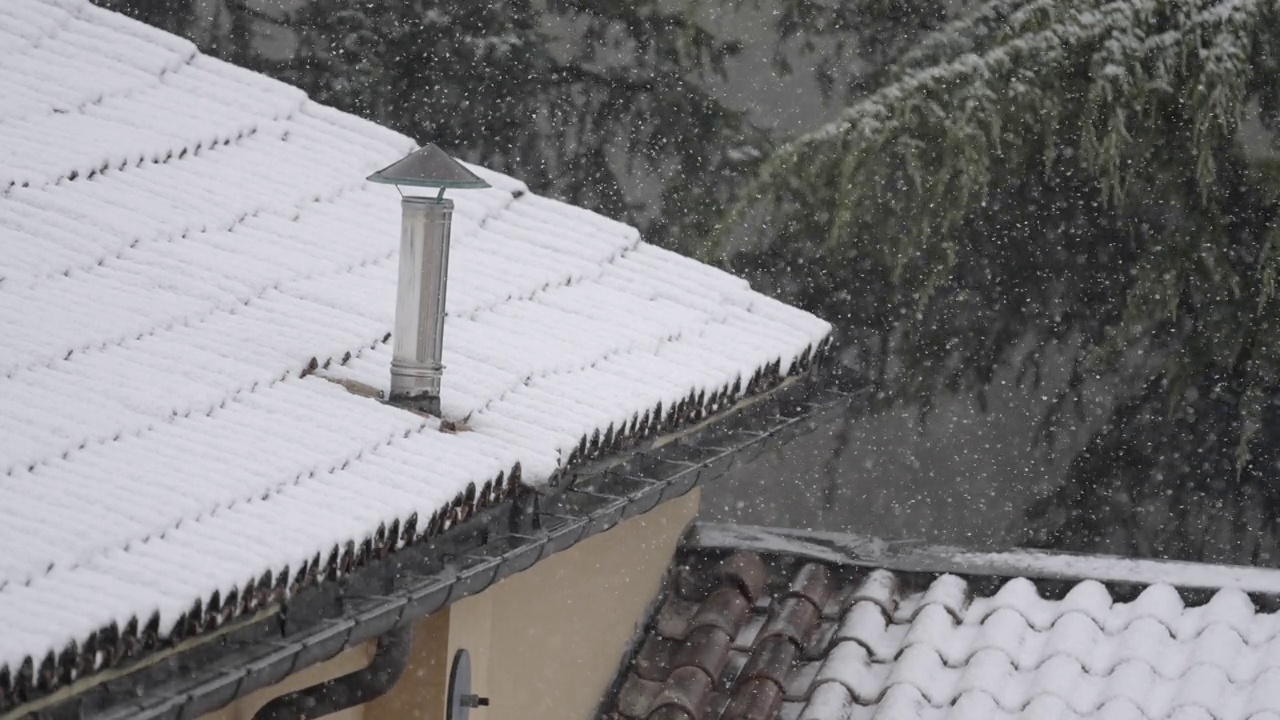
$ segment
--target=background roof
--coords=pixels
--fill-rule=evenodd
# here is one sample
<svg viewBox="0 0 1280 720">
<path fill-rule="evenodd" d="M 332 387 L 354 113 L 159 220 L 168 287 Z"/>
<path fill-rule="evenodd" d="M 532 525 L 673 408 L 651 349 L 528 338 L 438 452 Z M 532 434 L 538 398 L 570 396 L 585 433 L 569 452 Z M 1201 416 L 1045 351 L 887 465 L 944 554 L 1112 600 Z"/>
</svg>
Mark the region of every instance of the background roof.
<svg viewBox="0 0 1280 720">
<path fill-rule="evenodd" d="M 446 418 L 464 424 L 461 432 L 441 432 L 437 422 L 362 396 L 387 384 L 399 224 L 398 194 L 363 178 L 415 148 L 408 138 L 309 101 L 300 91 L 198 54 L 190 43 L 77 0 L 4 0 L 0 10 L 0 473 L 0 692 L 52 665 L 67 680 L 111 662 L 115 651 L 79 653 L 90 665 L 57 664 L 58 652 L 113 647 L 132 633 L 149 644 L 200 616 L 221 622 L 356 558 L 418 539 L 454 520 L 460 498 L 498 498 L 521 469 L 524 483 L 541 484 L 603 437 L 640 433 L 720 407 L 797 367 L 828 336 L 828 324 L 751 291 L 744 281 L 641 242 L 634 229 L 529 192 L 519 181 L 473 167 L 493 188 L 456 194 L 442 404 Z"/>
<path fill-rule="evenodd" d="M 900 554 L 868 538 L 756 528 L 695 526 L 672 573 L 673 584 L 602 716 L 618 720 L 892 720 L 1036 718 L 1256 719 L 1280 717 L 1280 623 L 1274 592 L 1249 593 L 1222 567 L 1203 565 L 1201 578 L 1193 578 L 1190 563 L 1167 564 L 1171 581 L 1196 579 L 1192 590 L 1150 580 L 1149 570 L 1165 563 L 1079 556 L 972 554 L 968 571 L 958 571 L 951 552 Z M 1274 591 L 1280 571 L 1252 569 L 1242 585 Z M 1140 570 L 1137 576 L 1112 582 L 1080 578 L 1128 567 Z M 1018 567 L 1032 577 L 1009 576 Z M 1218 591 L 1202 580 L 1223 583 Z"/>
</svg>

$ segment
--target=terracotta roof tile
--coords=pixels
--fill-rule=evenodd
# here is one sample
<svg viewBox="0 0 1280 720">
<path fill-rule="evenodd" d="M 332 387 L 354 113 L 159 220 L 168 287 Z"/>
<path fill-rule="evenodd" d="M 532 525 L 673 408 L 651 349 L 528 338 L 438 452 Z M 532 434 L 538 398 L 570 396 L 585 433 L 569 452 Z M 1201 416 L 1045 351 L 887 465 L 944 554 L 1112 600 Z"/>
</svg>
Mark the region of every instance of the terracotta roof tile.
<svg viewBox="0 0 1280 720">
<path fill-rule="evenodd" d="M 692 715 L 686 709 L 675 706 L 670 705 L 662 707 L 650 714 L 646 720 L 697 720 L 696 716 Z"/>
<path fill-rule="evenodd" d="M 688 631 L 689 621 L 699 604 L 673 597 L 665 603 L 659 613 L 656 623 L 656 632 L 660 637 L 678 640 L 682 640 Z"/>
<path fill-rule="evenodd" d="M 819 618 L 819 610 L 804 597 L 785 597 L 765 624 L 756 640 L 757 647 L 764 639 L 774 636 L 785 637 L 794 643 L 798 649 L 803 649 L 815 629 Z"/>
<path fill-rule="evenodd" d="M 649 710 L 662 687 L 662 683 L 643 679 L 634 674 L 630 674 L 619 691 L 616 702 L 617 715 L 634 720 L 639 720 L 647 717 Z"/>
<path fill-rule="evenodd" d="M 649 720 L 653 720 L 655 713 L 667 707 L 674 707 L 682 709 L 694 720 L 703 720 L 712 689 L 712 680 L 705 672 L 695 667 L 681 667 L 673 670 L 667 680 L 659 690 L 650 707 L 648 716 Z"/>
<path fill-rule="evenodd" d="M 832 593 L 827 569 L 822 565 L 815 563 L 809 563 L 801 567 L 791 581 L 789 595 L 808 599 L 820 614 Z"/>
<path fill-rule="evenodd" d="M 740 677 L 745 680 L 766 679 L 778 685 L 780 690 L 784 690 L 799 657 L 797 647 L 786 638 L 772 636 L 765 639 L 757 645 L 741 672 Z"/>
<path fill-rule="evenodd" d="M 767 679 L 753 678 L 742 683 L 732 697 L 722 716 L 725 720 L 773 720 L 776 716 L 784 698 L 780 687 Z"/>
<path fill-rule="evenodd" d="M 711 719 L 722 717 L 726 707 L 729 703 L 730 697 L 727 693 L 723 692 L 713 691 L 710 696 L 704 718 Z"/>
<path fill-rule="evenodd" d="M 837 618 L 822 618 L 819 622 L 802 653 L 802 660 L 807 661 L 821 660 L 830 645 L 837 629 Z"/>
<path fill-rule="evenodd" d="M 685 549 L 678 581 L 691 592 L 675 592 L 664 602 L 606 715 L 612 720 L 835 720 L 977 718 L 986 719 L 1131 717 L 1137 720 L 1280 718 L 1280 615 L 1240 590 L 1223 589 L 1205 603 L 1168 586 L 1114 589 L 1090 580 L 1059 587 L 1018 577 L 997 585 L 937 572 L 869 570 L 852 563 L 826 563 L 809 556 Z"/>
<path fill-rule="evenodd" d="M 802 701 L 806 698 L 813 686 L 814 680 L 821 666 L 821 661 L 803 662 L 794 670 L 785 690 L 785 694 L 788 699 Z"/>
<path fill-rule="evenodd" d="M 681 644 L 680 641 L 667 639 L 656 635 L 650 635 L 645 641 L 633 663 L 632 672 L 637 676 L 646 680 L 660 682 L 665 681 L 672 669 L 671 662 L 672 657 Z"/>
<path fill-rule="evenodd" d="M 705 625 L 691 631 L 685 641 L 676 653 L 672 665 L 673 671 L 684 668 L 692 667 L 702 670 L 714 684 L 727 664 L 732 639 L 721 628 Z"/>
<path fill-rule="evenodd" d="M 676 588 L 658 610 L 653 626 L 631 664 L 615 704 L 614 716 L 637 720 L 660 718 L 770 720 L 777 716 L 804 656 L 820 657 L 824 648 L 808 646 L 817 637 L 829 637 L 836 626 L 837 609 L 820 632 L 821 612 L 835 595 L 828 569 L 818 563 L 782 568 L 770 568 L 759 555 L 743 552 L 690 567 L 679 567 L 673 574 Z"/>
<path fill-rule="evenodd" d="M 737 586 L 732 587 L 723 587 L 711 593 L 694 614 L 688 625 L 690 630 L 706 626 L 719 628 L 731 638 L 736 636 L 746 622 L 751 609 L 751 604 Z"/>
<path fill-rule="evenodd" d="M 718 586 L 726 584 L 735 584 L 750 602 L 754 603 L 763 598 L 766 585 L 767 574 L 763 561 L 758 554 L 747 552 L 738 552 L 729 556 L 711 574 L 714 583 Z"/>
</svg>

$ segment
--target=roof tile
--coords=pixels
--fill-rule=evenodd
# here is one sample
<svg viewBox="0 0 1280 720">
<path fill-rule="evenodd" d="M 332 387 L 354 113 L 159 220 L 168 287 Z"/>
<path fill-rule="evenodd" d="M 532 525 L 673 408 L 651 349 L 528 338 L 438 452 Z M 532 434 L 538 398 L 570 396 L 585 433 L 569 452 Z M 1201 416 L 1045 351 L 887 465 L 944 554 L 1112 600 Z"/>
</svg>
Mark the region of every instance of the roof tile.
<svg viewBox="0 0 1280 720">
<path fill-rule="evenodd" d="M 740 677 L 747 680 L 754 679 L 766 679 L 776 684 L 780 690 L 784 690 L 794 668 L 799 654 L 795 645 L 786 638 L 774 636 L 764 639 L 758 644 L 742 671 Z"/>
<path fill-rule="evenodd" d="M 799 716 L 800 720 L 827 720 L 831 718 L 846 718 L 851 716 L 854 705 L 854 698 L 845 686 L 837 682 L 827 682 L 814 687 Z"/>
<path fill-rule="evenodd" d="M 798 649 L 804 648 L 815 629 L 819 618 L 819 610 L 805 597 L 785 597 L 765 624 L 755 641 L 757 646 L 764 640 L 772 636 L 785 637 L 795 644 Z"/>
<path fill-rule="evenodd" d="M 713 683 L 717 682 L 727 663 L 731 644 L 730 636 L 718 627 L 706 625 L 691 630 L 683 644 L 675 654 L 671 664 L 673 671 L 683 668 L 692 667 L 702 670 Z"/>
<path fill-rule="evenodd" d="M 646 680 L 661 682 L 667 678 L 672 668 L 671 662 L 672 656 L 680 646 L 680 642 L 662 637 L 655 634 L 647 637 L 634 662 L 633 671 L 637 676 Z"/>
<path fill-rule="evenodd" d="M 863 600 L 853 604 L 842 618 L 833 638 L 834 642 L 849 640 L 859 643 L 876 659 L 882 661 L 890 661 L 897 649 L 896 643 L 888 635 L 888 620 L 879 605 L 871 601 Z"/>
<path fill-rule="evenodd" d="M 628 677 L 619 691 L 616 701 L 617 712 L 624 717 L 637 720 L 647 717 L 649 710 L 662 688 L 662 683 L 643 679 L 633 674 Z"/>
<path fill-rule="evenodd" d="M 850 604 L 865 600 L 874 603 L 881 608 L 887 618 L 893 618 L 897 610 L 901 595 L 900 582 L 895 574 L 885 570 L 877 569 L 868 574 L 857 587 L 849 599 Z"/>
<path fill-rule="evenodd" d="M 916 612 L 921 608 L 932 605 L 940 606 L 958 622 L 962 619 L 965 610 L 969 602 L 970 591 L 968 585 L 963 579 L 951 574 L 944 574 L 931 583 L 925 593 L 921 596 L 916 604 Z"/>
<path fill-rule="evenodd" d="M 768 595 L 768 569 L 758 554 L 739 553 L 698 568 L 682 568 L 673 573 L 678 587 L 661 606 L 651 631 L 631 664 L 629 676 L 616 702 L 619 714 L 636 713 L 637 696 L 653 690 L 653 681 L 660 680 L 661 687 L 646 710 L 688 714 L 695 720 L 726 717 L 768 718 L 777 714 L 803 651 L 817 652 L 803 645 L 812 638 L 819 619 L 818 604 L 830 598 L 829 577 L 821 566 L 804 567 L 776 585 L 781 595 L 776 599 Z M 688 673 L 700 674 L 705 684 Z M 697 603 L 684 598 L 702 597 Z"/>
<path fill-rule="evenodd" d="M 730 638 L 735 637 L 745 624 L 751 609 L 751 604 L 737 586 L 732 587 L 723 587 L 713 592 L 701 605 L 691 619 L 688 626 L 690 631 L 706 626 L 719 628 Z"/>
<path fill-rule="evenodd" d="M 651 713 L 647 716 L 647 720 L 698 720 L 698 717 L 692 714 L 686 709 L 682 707 L 673 705 L 665 705 Z"/>
<path fill-rule="evenodd" d="M 726 720 L 772 720 L 776 717 L 783 700 L 782 692 L 779 686 L 769 680 L 760 678 L 753 678 L 745 681 L 736 689 L 722 717 Z"/>
<path fill-rule="evenodd" d="M 1129 718 L 1151 720 L 1280 718 L 1280 613 L 1264 612 L 1243 592 L 1219 591 L 1203 604 L 1188 605 L 1176 589 L 1158 586 L 1145 589 L 1131 601 L 1117 601 L 1105 585 L 1091 581 L 1064 584 L 1015 579 L 998 586 L 989 576 L 974 584 L 955 575 L 864 570 L 849 564 L 818 563 L 782 554 L 760 557 L 764 591 L 743 621 L 697 719 L 749 718 L 763 720 L 868 720 L 872 718 L 1009 720 Z M 681 556 L 690 577 L 705 590 L 724 578 L 725 551 L 707 548 Z M 690 633 L 677 650 L 692 665 L 712 670 L 722 648 Z M 712 590 L 698 603 L 680 605 L 683 616 L 709 618 L 721 602 Z M 707 622 L 698 633 L 720 632 L 721 625 Z M 815 600 L 838 613 L 819 616 Z"/>
<path fill-rule="evenodd" d="M 767 573 L 763 560 L 758 554 L 749 552 L 738 552 L 729 556 L 710 575 L 717 586 L 734 583 L 751 603 L 755 603 L 764 597 Z"/>
<path fill-rule="evenodd" d="M 676 640 L 680 640 L 684 638 L 689 628 L 689 621 L 699 604 L 672 596 L 668 598 L 659 612 L 656 624 L 657 634 L 661 637 Z"/>
<path fill-rule="evenodd" d="M 654 698 L 650 707 L 648 717 L 653 719 L 655 712 L 667 707 L 674 707 L 682 710 L 695 720 L 702 720 L 710 698 L 713 682 L 707 673 L 696 667 L 681 667 L 673 670 Z"/>
<path fill-rule="evenodd" d="M 814 683 L 815 678 L 821 667 L 821 661 L 806 661 L 799 664 L 795 669 L 785 688 L 785 696 L 790 699 L 802 701 L 807 697 Z"/>
<path fill-rule="evenodd" d="M 803 597 L 809 600 L 820 613 L 824 609 L 832 593 L 829 581 L 829 573 L 825 567 L 816 563 L 808 563 L 803 566 L 792 579 L 790 586 L 789 595 Z"/>
</svg>

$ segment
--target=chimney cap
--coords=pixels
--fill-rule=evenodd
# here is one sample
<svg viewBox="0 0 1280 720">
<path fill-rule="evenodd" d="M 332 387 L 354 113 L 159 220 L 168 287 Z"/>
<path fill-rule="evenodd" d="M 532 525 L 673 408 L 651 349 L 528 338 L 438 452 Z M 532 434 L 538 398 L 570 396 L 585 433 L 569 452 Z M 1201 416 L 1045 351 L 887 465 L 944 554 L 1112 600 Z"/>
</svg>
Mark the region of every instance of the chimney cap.
<svg viewBox="0 0 1280 720">
<path fill-rule="evenodd" d="M 412 153 L 367 177 L 369 181 L 388 184 L 446 189 L 478 189 L 491 187 L 488 183 L 470 171 L 435 145 L 429 143 Z"/>
</svg>

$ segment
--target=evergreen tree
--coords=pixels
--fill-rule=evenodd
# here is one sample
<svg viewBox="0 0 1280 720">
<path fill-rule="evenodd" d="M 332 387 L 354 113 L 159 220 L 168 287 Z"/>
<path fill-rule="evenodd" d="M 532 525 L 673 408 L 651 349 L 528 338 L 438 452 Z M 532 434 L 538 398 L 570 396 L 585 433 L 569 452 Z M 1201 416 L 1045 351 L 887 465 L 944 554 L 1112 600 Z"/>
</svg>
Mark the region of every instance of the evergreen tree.
<svg viewBox="0 0 1280 720">
<path fill-rule="evenodd" d="M 1271 501 L 1273 439 L 1260 433 L 1280 386 L 1280 300 L 1275 293 L 1280 254 L 1274 167 L 1269 150 L 1246 149 L 1245 126 L 1267 135 L 1276 129 L 1280 20 L 1272 0 L 990 0 L 915 43 L 894 61 L 876 88 L 850 105 L 838 120 L 784 146 L 767 160 L 722 229 L 715 250 L 814 311 L 836 320 L 851 363 L 878 379 L 882 402 L 931 402 L 939 393 L 983 389 L 1001 365 L 1015 365 L 1035 388 L 1049 343 L 1073 348 L 1067 384 L 1044 423 L 1048 440 L 1062 414 L 1078 408 L 1086 378 L 1103 373 L 1129 373 L 1141 378 L 1086 454 L 1076 460 L 1069 485 L 1033 512 L 1040 541 L 1081 548 L 1099 543 L 1118 517 L 1133 517 L 1135 497 L 1173 497 L 1176 511 L 1199 517 L 1185 527 L 1212 525 L 1206 515 L 1224 496 L 1266 503 L 1262 521 L 1272 535 L 1280 506 Z M 1204 537 L 1173 541 L 1153 523 L 1147 536 L 1127 539 L 1128 551 L 1187 556 L 1206 553 Z M 1163 430 L 1137 439 L 1130 424 L 1140 416 Z M 1207 449 L 1197 456 L 1182 448 L 1190 433 Z M 758 241 L 743 229 L 762 226 L 771 232 Z"/>
<path fill-rule="evenodd" d="M 174 34 L 185 35 L 189 33 L 194 16 L 194 7 L 191 0 L 94 0 L 100 5 L 111 10 L 128 14 L 153 26 Z"/>
</svg>

